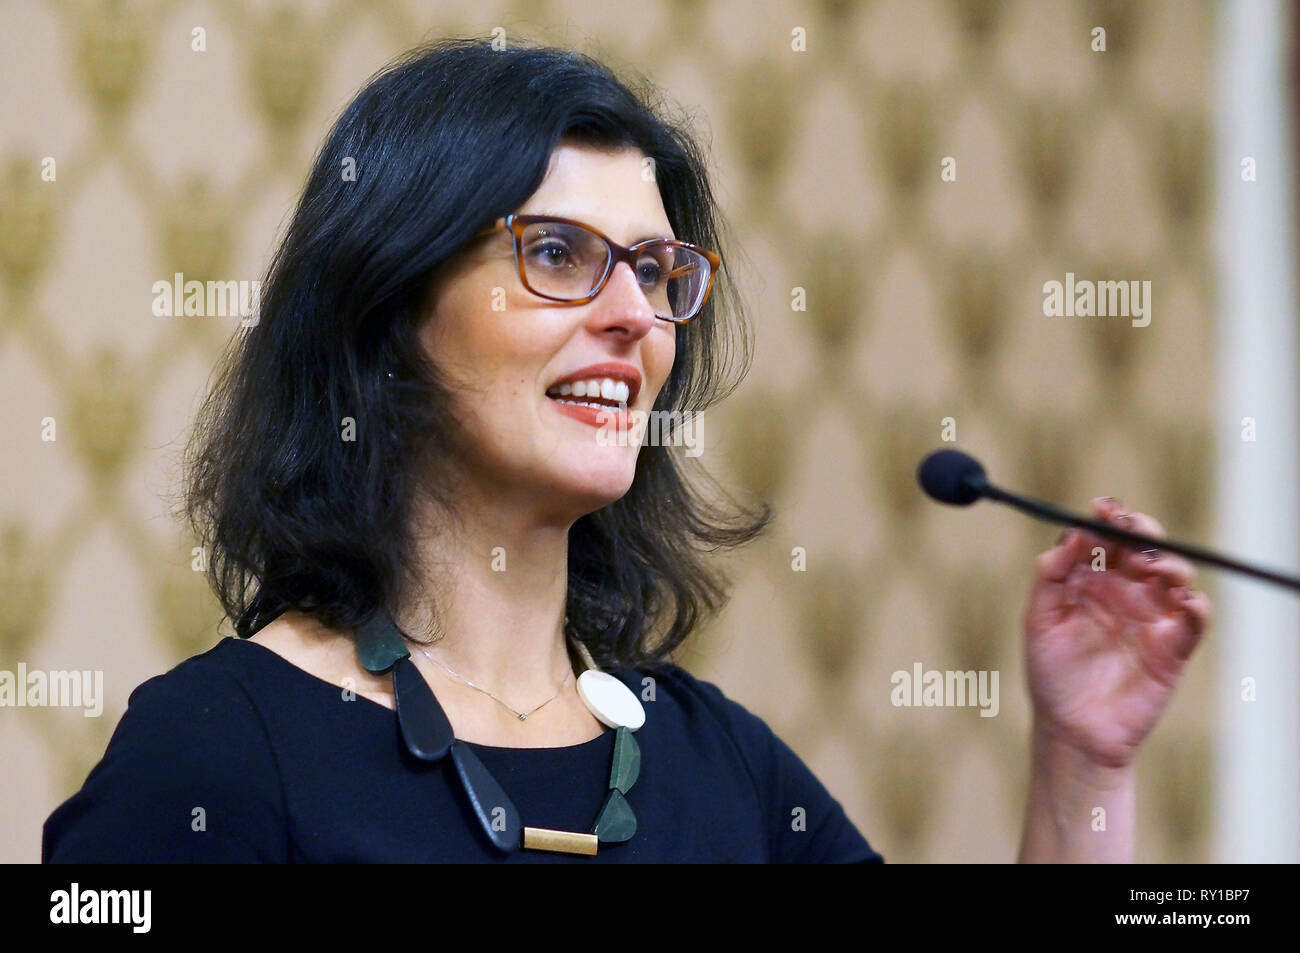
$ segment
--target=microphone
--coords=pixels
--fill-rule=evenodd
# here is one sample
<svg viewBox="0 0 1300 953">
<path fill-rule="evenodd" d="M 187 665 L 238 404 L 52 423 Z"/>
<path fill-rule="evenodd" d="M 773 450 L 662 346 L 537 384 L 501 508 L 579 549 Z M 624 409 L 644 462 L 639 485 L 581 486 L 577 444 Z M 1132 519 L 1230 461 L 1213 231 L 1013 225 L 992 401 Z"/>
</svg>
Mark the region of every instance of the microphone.
<svg viewBox="0 0 1300 953">
<path fill-rule="evenodd" d="M 1097 535 L 1133 546 L 1173 552 L 1192 560 L 1237 572 L 1300 592 L 1300 578 L 1253 566 L 1195 546 L 1124 530 L 1104 522 L 1075 515 L 1048 503 L 1010 493 L 990 483 L 981 464 L 966 454 L 953 450 L 939 450 L 922 460 L 917 472 L 918 482 L 930 497 L 947 505 L 966 506 L 983 497 L 1010 505 L 1039 519 L 1089 530 Z"/>
</svg>

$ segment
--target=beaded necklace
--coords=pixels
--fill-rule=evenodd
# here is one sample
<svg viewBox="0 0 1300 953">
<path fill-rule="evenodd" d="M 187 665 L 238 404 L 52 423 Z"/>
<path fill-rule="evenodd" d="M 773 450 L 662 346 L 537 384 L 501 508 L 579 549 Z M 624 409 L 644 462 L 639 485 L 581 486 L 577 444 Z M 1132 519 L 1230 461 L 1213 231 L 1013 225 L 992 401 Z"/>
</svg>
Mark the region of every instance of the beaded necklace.
<svg viewBox="0 0 1300 953">
<path fill-rule="evenodd" d="M 481 761 L 465 743 L 458 741 L 441 705 L 412 660 L 399 630 L 385 611 L 380 611 L 356 633 L 359 662 L 374 675 L 392 670 L 396 713 L 400 733 L 407 750 L 419 760 L 436 763 L 449 755 L 468 800 L 488 840 L 501 852 L 510 854 L 521 848 L 595 856 L 599 843 L 621 843 L 631 839 L 637 828 L 636 817 L 625 797 L 639 776 L 640 749 L 632 733 L 644 725 L 645 713 L 637 696 L 615 677 L 599 670 L 583 644 L 573 639 L 587 669 L 578 677 L 578 695 L 590 712 L 602 723 L 616 730 L 608 791 L 589 833 L 522 826 L 517 808 Z"/>
</svg>

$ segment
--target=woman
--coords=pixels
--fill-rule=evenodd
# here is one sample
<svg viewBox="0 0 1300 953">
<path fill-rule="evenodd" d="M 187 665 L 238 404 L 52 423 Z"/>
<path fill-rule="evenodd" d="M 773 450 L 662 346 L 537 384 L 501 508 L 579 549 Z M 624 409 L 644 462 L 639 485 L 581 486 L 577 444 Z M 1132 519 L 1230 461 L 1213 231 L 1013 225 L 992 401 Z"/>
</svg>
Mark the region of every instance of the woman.
<svg viewBox="0 0 1300 953">
<path fill-rule="evenodd" d="M 211 556 L 211 580 L 239 635 L 138 687 L 100 765 L 45 825 L 47 861 L 881 861 L 826 790 L 758 717 L 666 660 L 725 594 L 703 550 L 739 545 L 761 532 L 769 513 L 725 510 L 687 480 L 672 449 L 612 438 L 644 411 L 701 411 L 734 387 L 749 352 L 718 245 L 715 207 L 698 147 L 598 64 L 570 52 L 451 41 L 415 53 L 371 82 L 348 108 L 324 145 L 265 286 L 260 321 L 243 339 L 203 411 L 190 458 L 189 513 Z M 1136 750 L 1162 711 L 1209 613 L 1185 563 L 1171 555 L 1131 553 L 1075 531 L 1039 559 L 1025 626 L 1034 708 L 1033 777 L 1022 860 L 1131 860 Z M 1099 516 L 1154 533 L 1159 526 L 1113 501 L 1096 501 Z M 1106 548 L 1111 571 L 1092 572 L 1093 546 Z M 1095 806 L 1107 808 L 1106 834 L 1094 831 Z"/>
</svg>

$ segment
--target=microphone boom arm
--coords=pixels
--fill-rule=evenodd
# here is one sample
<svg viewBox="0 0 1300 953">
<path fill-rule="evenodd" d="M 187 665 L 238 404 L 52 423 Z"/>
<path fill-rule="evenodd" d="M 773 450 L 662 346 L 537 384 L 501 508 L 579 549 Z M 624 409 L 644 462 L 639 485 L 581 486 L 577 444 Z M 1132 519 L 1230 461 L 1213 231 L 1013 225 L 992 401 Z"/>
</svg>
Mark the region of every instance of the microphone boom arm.
<svg viewBox="0 0 1300 953">
<path fill-rule="evenodd" d="M 1043 520 L 1089 530 L 1101 536 L 1128 544 L 1172 552 L 1190 559 L 1238 572 L 1295 590 L 1300 592 L 1300 579 L 1278 572 L 1249 565 L 1186 543 L 1148 536 L 1118 528 L 1104 522 L 1075 515 L 1048 503 L 1007 492 L 991 484 L 982 474 L 965 477 L 966 485 L 984 497 L 1011 505 Z"/>
</svg>

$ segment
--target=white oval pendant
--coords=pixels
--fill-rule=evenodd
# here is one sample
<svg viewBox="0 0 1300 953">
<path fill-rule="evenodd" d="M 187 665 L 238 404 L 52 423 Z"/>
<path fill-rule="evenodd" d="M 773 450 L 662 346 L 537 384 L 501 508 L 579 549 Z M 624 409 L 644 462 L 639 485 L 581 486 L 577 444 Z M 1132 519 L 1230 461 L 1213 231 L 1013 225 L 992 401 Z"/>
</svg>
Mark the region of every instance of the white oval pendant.
<svg viewBox="0 0 1300 953">
<path fill-rule="evenodd" d="M 591 713 L 604 724 L 612 728 L 626 727 L 633 731 L 637 730 L 645 723 L 645 711 L 640 701 L 628 687 L 612 675 L 594 670 L 582 672 L 577 681 L 577 689 L 580 697 Z"/>
</svg>

